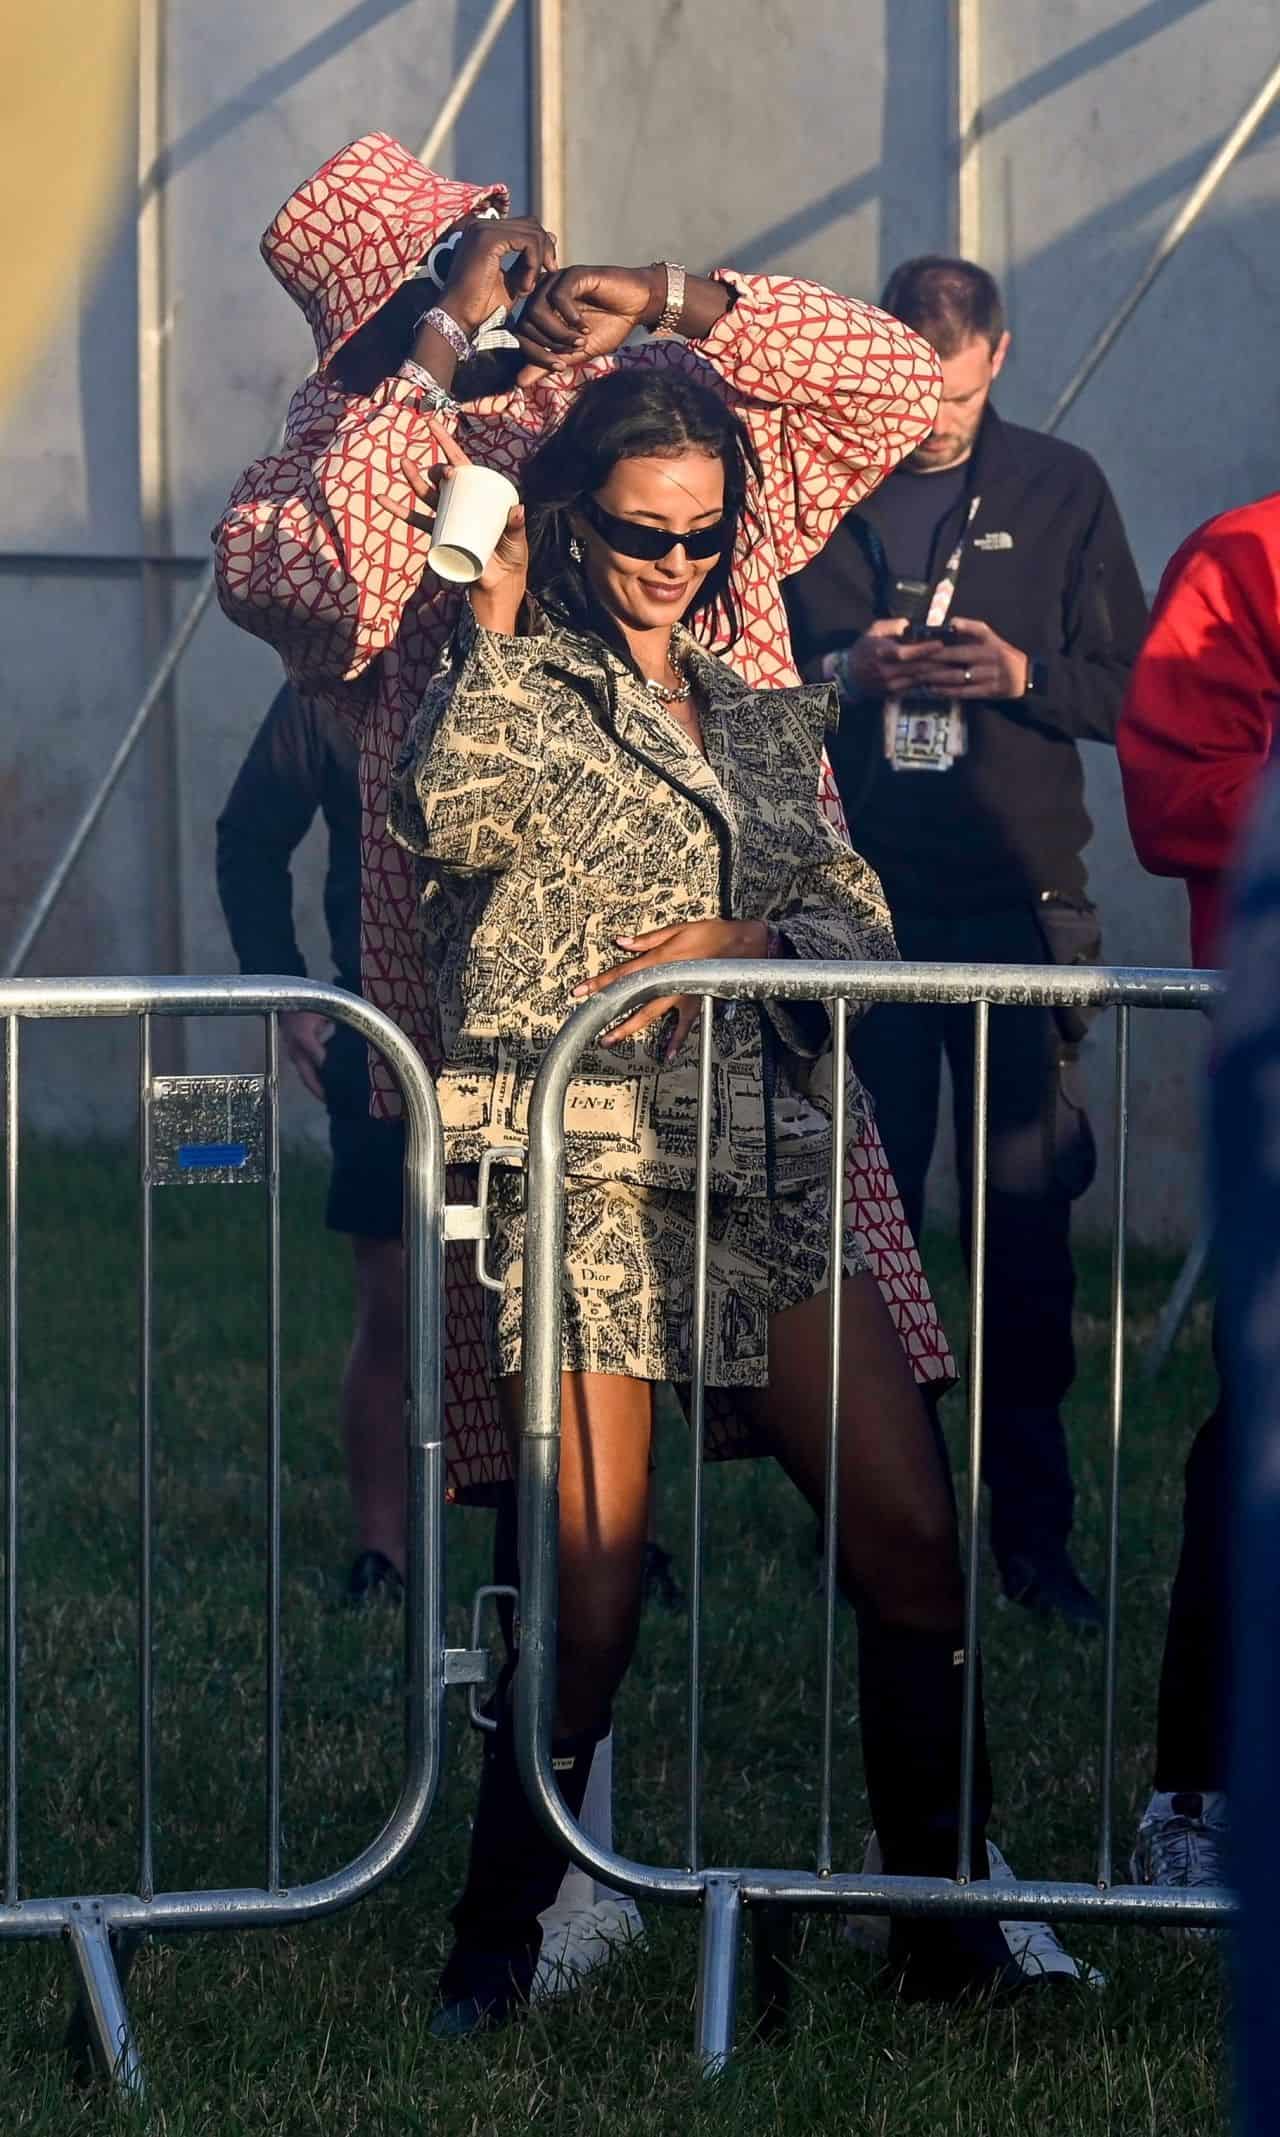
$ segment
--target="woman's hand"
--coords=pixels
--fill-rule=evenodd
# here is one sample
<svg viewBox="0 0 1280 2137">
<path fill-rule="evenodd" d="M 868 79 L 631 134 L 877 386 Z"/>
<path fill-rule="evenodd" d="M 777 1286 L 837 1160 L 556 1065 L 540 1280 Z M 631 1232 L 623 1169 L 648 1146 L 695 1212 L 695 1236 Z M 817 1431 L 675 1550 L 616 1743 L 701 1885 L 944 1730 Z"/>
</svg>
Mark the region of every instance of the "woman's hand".
<svg viewBox="0 0 1280 2137">
<path fill-rule="evenodd" d="M 493 553 L 478 579 L 469 588 L 474 615 L 481 628 L 514 635 L 527 584 L 529 556 L 523 505 L 514 505 Z M 433 528 L 442 488 L 458 470 L 473 465 L 455 437 L 432 417 L 427 422 L 440 453 L 440 461 L 424 468 L 406 456 L 402 462 L 403 472 L 419 508 L 411 509 L 407 516 L 411 524 L 429 533 Z"/>
<path fill-rule="evenodd" d="M 709 919 L 657 929 L 641 935 L 615 937 L 619 948 L 637 953 L 594 978 L 581 983 L 572 991 L 576 1000 L 598 993 L 618 978 L 649 968 L 691 959 L 756 958 L 768 955 L 769 929 L 765 922 Z M 671 1062 L 700 1016 L 700 1000 L 696 995 L 674 994 L 659 997 L 641 1008 L 600 1039 L 601 1046 L 612 1046 L 675 1013 L 675 1022 L 664 1052 L 664 1062 Z"/>
</svg>

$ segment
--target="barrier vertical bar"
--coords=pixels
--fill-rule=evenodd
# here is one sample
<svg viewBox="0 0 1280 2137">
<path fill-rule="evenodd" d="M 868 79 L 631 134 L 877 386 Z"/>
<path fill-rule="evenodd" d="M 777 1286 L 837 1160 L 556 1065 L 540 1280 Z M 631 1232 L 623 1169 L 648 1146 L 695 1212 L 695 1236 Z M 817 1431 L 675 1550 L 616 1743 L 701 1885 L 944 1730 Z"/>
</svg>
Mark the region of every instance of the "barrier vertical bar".
<svg viewBox="0 0 1280 2137">
<path fill-rule="evenodd" d="M 840 1412 L 841 1324 L 844 1218 L 844 1180 L 846 1109 L 843 1100 L 847 1067 L 847 1001 L 841 996 L 830 1003 L 832 1034 L 832 1131 L 829 1252 L 828 1331 L 828 1422 L 824 1514 L 824 1642 L 821 1761 L 817 1874 L 830 1875 L 832 1867 L 831 1808 L 834 1732 L 835 1656 L 838 1543 L 838 1477 Z"/>
<path fill-rule="evenodd" d="M 696 2052 L 706 2076 L 718 2075 L 728 2065 L 732 2051 L 740 1935 L 741 1893 L 735 1879 L 714 1873 L 706 1879 L 695 2017 Z"/>
<path fill-rule="evenodd" d="M 152 1109 L 152 1019 L 148 1012 L 139 1018 L 140 1289 L 138 1387 L 138 1555 L 139 1577 L 138 1638 L 139 1891 L 144 1900 L 154 1897 L 154 1773 L 153 1750 L 154 1688 L 153 1541 L 154 1414 L 153 1410 L 154 1278 Z"/>
<path fill-rule="evenodd" d="M 112 2081 L 127 2095 L 140 2102 L 146 2091 L 143 2071 L 108 1930 L 95 1914 L 76 1919 L 68 1931 L 68 1941 L 79 1980 L 86 2033 L 104 2076 Z"/>
<path fill-rule="evenodd" d="M 268 1622 L 266 1706 L 267 1787 L 266 1884 L 271 1892 L 281 1889 L 281 1446 L 279 1123 L 278 1096 L 279 1046 L 278 1014 L 272 1010 L 265 1019 L 266 1047 L 265 1101 L 267 1145 L 268 1268 L 267 1515 L 267 1608 Z"/>
<path fill-rule="evenodd" d="M 713 997 L 702 995 L 699 1031 L 699 1074 L 695 1188 L 694 1290 L 691 1337 L 690 1451 L 691 1469 L 691 1518 L 689 1620 L 688 1752 L 689 1762 L 687 1857 L 690 1870 L 701 1868 L 701 1750 L 703 1547 L 703 1473 L 705 1436 L 706 1327 L 712 1089 Z"/>
<path fill-rule="evenodd" d="M 6 1324 L 7 1346 L 5 1456 L 5 1790 L 6 1812 L 5 1857 L 5 1898 L 10 1907 L 18 1902 L 19 1842 L 18 1738 L 20 1686 L 17 1559 L 19 1519 L 19 1334 L 18 1311 L 19 1279 L 18 1217 L 19 1158 L 19 1022 L 12 1014 L 5 1021 Z"/>
<path fill-rule="evenodd" d="M 967 1884 L 972 1874 L 971 1847 L 975 1765 L 982 1444 L 983 1429 L 988 1153 L 990 1002 L 984 998 L 974 1002 L 974 1102 L 972 1132 L 972 1201 L 971 1224 L 968 1532 L 965 1613 L 965 1641 L 960 1818 L 956 1881 Z M 985 1877 L 986 1863 L 979 1868 Z"/>
<path fill-rule="evenodd" d="M 1111 1285 L 1110 1460 L 1105 1603 L 1104 1702 L 1101 1760 L 1097 1883 L 1105 1890 L 1113 1881 L 1113 1843 L 1115 1724 L 1117 1681 L 1120 1464 L 1124 1406 L 1124 1345 L 1126 1298 L 1126 1259 L 1130 1054 L 1130 1009 L 1122 1003 L 1116 1010 L 1114 1207 Z"/>
</svg>

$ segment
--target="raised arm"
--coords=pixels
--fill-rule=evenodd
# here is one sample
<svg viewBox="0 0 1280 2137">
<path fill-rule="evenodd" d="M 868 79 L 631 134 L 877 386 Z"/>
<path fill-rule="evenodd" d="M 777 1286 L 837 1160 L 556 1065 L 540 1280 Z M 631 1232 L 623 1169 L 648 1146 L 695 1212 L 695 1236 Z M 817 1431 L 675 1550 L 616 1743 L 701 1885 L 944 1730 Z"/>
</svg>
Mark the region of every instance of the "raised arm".
<svg viewBox="0 0 1280 2137">
<path fill-rule="evenodd" d="M 510 864 L 517 852 L 540 784 L 543 756 L 543 702 L 532 673 L 543 652 L 539 638 L 519 634 L 528 567 L 523 508 L 517 505 L 463 612 L 449 669 L 429 686 L 391 789 L 388 826 L 397 841 L 438 867 L 460 872 L 495 872 Z M 453 469 L 466 466 L 466 457 L 439 424 L 433 434 L 437 453 Z"/>
<path fill-rule="evenodd" d="M 447 398 L 457 359 L 451 344 L 432 326 L 423 324 L 412 352 L 418 375 L 387 377 L 370 392 L 345 393 L 328 377 L 310 382 L 294 397 L 285 449 L 255 461 L 242 476 L 213 535 L 219 599 L 231 620 L 275 646 L 297 684 L 317 688 L 355 681 L 397 636 L 406 604 L 419 588 L 430 538 L 411 516 L 414 500 L 405 472 L 405 461 L 438 459 L 431 418 L 456 426 L 458 411 Z M 458 250 L 440 306 L 468 336 L 512 290 L 502 271 L 504 255 L 518 251 L 525 288 L 550 259 L 547 235 L 533 222 L 498 222 L 473 225 Z"/>
<path fill-rule="evenodd" d="M 765 471 L 763 500 L 782 576 L 795 572 L 823 547 L 844 515 L 906 455 L 932 426 L 940 392 L 940 369 L 934 350 L 895 318 L 803 279 L 744 275 L 730 269 L 686 277 L 675 321 L 679 338 L 658 338 L 636 348 L 619 348 L 631 329 L 655 329 L 663 319 L 668 293 L 666 269 L 575 266 L 562 271 L 538 292 L 525 315 L 522 337 L 526 355 L 550 363 L 545 373 L 527 373 L 522 385 L 525 419 L 537 430 L 558 419 L 581 384 L 613 363 L 671 366 L 716 373 L 751 434 Z"/>
<path fill-rule="evenodd" d="M 229 619 L 276 648 L 298 687 L 318 689 L 356 679 L 396 636 L 404 609 L 424 570 L 429 539 L 408 521 L 411 498 L 401 463 L 409 450 L 430 451 L 430 440 L 417 391 L 406 380 L 394 379 L 334 422 L 332 395 L 327 423 L 304 422 L 326 389 L 313 384 L 303 388 L 295 403 L 305 425 L 282 451 L 257 460 L 243 473 L 213 534 L 218 597 Z"/>
<path fill-rule="evenodd" d="M 939 362 L 932 348 L 898 321 L 878 310 L 799 278 L 742 275 L 725 268 L 710 278 L 733 293 L 731 305 L 700 339 L 683 343 L 659 341 L 635 352 L 631 361 L 709 365 L 720 375 L 756 446 L 764 468 L 764 504 L 783 577 L 797 571 L 823 548 L 843 517 L 929 432 L 941 392 Z"/>
</svg>

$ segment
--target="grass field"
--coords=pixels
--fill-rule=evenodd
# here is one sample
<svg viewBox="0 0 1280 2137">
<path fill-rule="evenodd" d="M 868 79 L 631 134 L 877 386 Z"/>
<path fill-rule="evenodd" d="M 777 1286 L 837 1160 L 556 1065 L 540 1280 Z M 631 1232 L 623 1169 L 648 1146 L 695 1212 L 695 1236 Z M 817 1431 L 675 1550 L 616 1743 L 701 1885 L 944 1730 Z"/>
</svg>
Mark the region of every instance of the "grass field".
<svg viewBox="0 0 1280 2137">
<path fill-rule="evenodd" d="M 458 1882 L 477 1758 L 458 1695 L 445 1786 L 409 1870 L 360 1909 L 305 1931 L 179 1940 L 142 1953 L 129 1992 L 153 2091 L 152 2128 L 181 2137 L 263 2132 L 468 2137 L 532 2129 L 577 2134 L 845 2131 L 889 2136 L 1204 2137 L 1224 2124 L 1219 1957 L 1148 1933 L 1093 1932 L 1079 1942 L 1111 1978 L 1105 1994 L 952 2018 L 897 2008 L 875 1996 L 875 1966 L 812 1920 L 799 1941 L 793 2032 L 784 2044 L 752 2044 L 746 2005 L 732 2074 L 707 2088 L 690 2068 L 695 1919 L 650 1907 L 647 1939 L 578 2000 L 533 2015 L 499 2039 L 444 2049 L 426 2033 L 449 1899 Z M 134 1228 L 129 1171 L 111 1152 L 37 1152 L 24 1174 L 24 1891 L 129 1890 L 133 1883 Z M 161 1886 L 262 1878 L 260 1202 L 251 1189 L 158 1196 L 157 1875 Z M 286 1877 L 339 1866 L 371 1835 L 395 1796 L 400 1738 L 397 1617 L 385 1610 L 353 1617 L 337 1600 L 350 1545 L 332 1409 L 350 1309 L 345 1248 L 319 1230 L 323 1173 L 299 1161 L 286 1191 Z M 707 1859 L 800 1863 L 810 1845 L 818 1723 L 818 1621 L 811 1518 L 764 1465 L 727 1465 L 709 1476 Z M 998 1798 L 995 1835 L 1024 1872 L 1089 1875 L 1100 1646 L 992 1607 L 985 1636 Z M 1126 1476 L 1118 1839 L 1122 1854 L 1148 1782 L 1155 1683 L 1186 1447 L 1209 1394 L 1202 1319 L 1153 1390 L 1134 1389 Z M 3 1950 L 1 2129 L 42 2134 L 136 2126 L 100 2094 L 74 2094 L 59 2052 L 69 1973 L 59 1950 L 36 1945 Z M 641 1858 L 679 1860 L 684 1620 L 650 1616 L 619 1714 L 619 1842 Z M 1101 1573 L 1106 1268 L 1085 1257 L 1080 1320 L 1082 1372 L 1073 1410 L 1081 1561 Z M 488 1517 L 449 1515 L 450 1588 L 461 1643 L 464 1601 L 487 1570 Z M 686 1536 L 679 1432 L 663 1434 L 660 1514 L 665 1541 L 678 1552 Z M 852 1728 L 838 1810 L 843 1863 L 859 1861 L 864 1817 Z M 1147 1337 L 1172 1270 L 1134 1259 L 1134 1347 Z M 953 1327 L 961 1325 L 955 1260 L 941 1244 L 932 1255 Z"/>
</svg>

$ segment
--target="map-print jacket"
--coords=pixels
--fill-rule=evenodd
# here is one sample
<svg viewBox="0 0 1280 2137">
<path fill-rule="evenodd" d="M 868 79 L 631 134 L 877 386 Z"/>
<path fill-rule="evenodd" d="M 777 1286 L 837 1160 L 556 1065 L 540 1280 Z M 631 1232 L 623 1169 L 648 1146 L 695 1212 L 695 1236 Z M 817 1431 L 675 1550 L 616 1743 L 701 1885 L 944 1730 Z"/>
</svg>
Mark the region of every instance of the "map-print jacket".
<svg viewBox="0 0 1280 2137">
<path fill-rule="evenodd" d="M 390 829 L 420 860 L 424 958 L 436 984 L 443 1064 L 436 1081 L 450 1159 L 472 1161 L 487 1147 L 526 1142 L 528 1098 L 545 1049 L 572 1010 L 574 985 L 619 963 L 618 936 L 710 917 L 770 921 L 798 958 L 877 959 L 896 955 L 879 880 L 820 815 L 816 791 L 825 729 L 837 707 L 829 686 L 753 690 L 681 631 L 677 644 L 700 689 L 705 757 L 632 669 L 597 640 L 548 623 L 535 609 L 531 636 L 493 635 L 465 618 L 451 666 L 428 690 L 392 793 Z M 743 1003 L 717 1006 L 713 1034 L 712 1192 L 754 1196 L 798 1190 L 822 1177 L 830 1161 L 830 1064 L 822 1019 Z M 669 1066 L 660 1062 L 658 1026 L 627 1042 L 588 1050 L 567 1094 L 567 1173 L 686 1190 L 694 1186 L 698 1042 L 692 1035 Z M 858 1134 L 866 1106 L 852 1079 L 845 1101 Z"/>
</svg>

